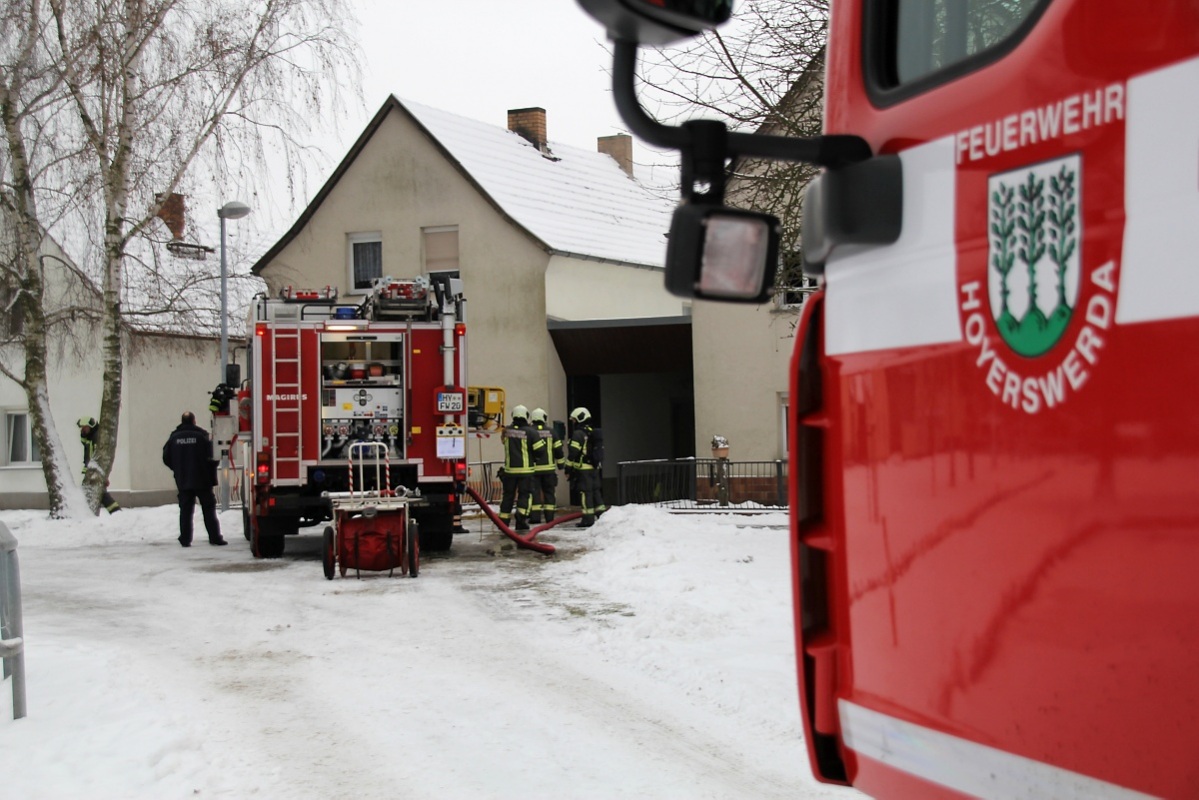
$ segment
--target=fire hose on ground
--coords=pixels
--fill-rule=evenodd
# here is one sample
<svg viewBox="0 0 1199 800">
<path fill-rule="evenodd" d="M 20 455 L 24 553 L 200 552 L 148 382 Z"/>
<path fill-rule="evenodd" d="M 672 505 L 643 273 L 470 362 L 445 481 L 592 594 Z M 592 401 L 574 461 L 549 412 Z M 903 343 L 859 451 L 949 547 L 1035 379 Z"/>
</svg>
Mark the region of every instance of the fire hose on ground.
<svg viewBox="0 0 1199 800">
<path fill-rule="evenodd" d="M 533 550 L 540 553 L 548 555 L 556 553 L 554 546 L 547 543 L 535 541 L 537 535 L 561 523 L 578 519 L 582 516 L 581 512 L 572 512 L 556 518 L 549 522 L 536 526 L 526 533 L 520 534 L 515 531 L 499 518 L 498 514 L 469 484 L 466 488 L 468 494 L 477 502 L 482 510 L 495 524 L 499 529 L 503 533 L 520 547 Z"/>
</svg>

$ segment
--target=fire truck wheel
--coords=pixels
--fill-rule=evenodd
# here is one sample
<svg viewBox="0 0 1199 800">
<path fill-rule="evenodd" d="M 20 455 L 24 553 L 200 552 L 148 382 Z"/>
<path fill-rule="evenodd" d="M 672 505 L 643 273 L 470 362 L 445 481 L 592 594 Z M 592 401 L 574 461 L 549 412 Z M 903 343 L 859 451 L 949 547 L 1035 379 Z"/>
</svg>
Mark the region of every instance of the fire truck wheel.
<svg viewBox="0 0 1199 800">
<path fill-rule="evenodd" d="M 253 520 L 251 542 L 251 548 L 254 556 L 260 558 L 279 558 L 283 555 L 285 547 L 285 538 L 276 520 L 259 516 Z"/>
<path fill-rule="evenodd" d="M 418 518 L 420 530 L 420 548 L 430 552 L 444 552 L 450 550 L 453 539 L 453 521 L 451 515 L 447 512 L 443 513 L 426 514 Z"/>
<path fill-rule="evenodd" d="M 247 500 L 243 499 L 242 513 L 243 523 L 243 530 L 246 541 L 251 541 L 251 531 L 252 523 L 247 502 Z"/>
<path fill-rule="evenodd" d="M 408 571 L 409 577 L 414 578 L 418 576 L 419 570 L 420 534 L 418 525 L 415 520 L 409 520 L 407 532 L 407 553 Z"/>
<path fill-rule="evenodd" d="M 324 529 L 323 538 L 323 567 L 325 577 L 329 580 L 333 579 L 335 571 L 335 533 L 333 527 L 329 526 Z"/>
</svg>

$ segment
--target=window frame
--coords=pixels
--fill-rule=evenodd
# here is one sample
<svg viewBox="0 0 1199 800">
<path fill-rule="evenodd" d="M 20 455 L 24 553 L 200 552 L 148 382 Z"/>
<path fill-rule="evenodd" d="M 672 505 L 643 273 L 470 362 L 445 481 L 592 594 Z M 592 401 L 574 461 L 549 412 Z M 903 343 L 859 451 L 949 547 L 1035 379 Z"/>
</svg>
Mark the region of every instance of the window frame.
<svg viewBox="0 0 1199 800">
<path fill-rule="evenodd" d="M 387 274 L 383 267 L 383 239 L 381 231 L 363 231 L 346 233 L 346 245 L 347 295 L 364 295 L 370 293 L 370 288 L 356 288 L 355 283 L 355 263 L 354 244 L 380 243 L 380 278 Z"/>
<path fill-rule="evenodd" d="M 867 96 L 877 108 L 886 108 L 954 81 L 1004 58 L 1020 44 L 1036 26 L 1053 0 L 1040 0 L 1019 25 L 1003 40 L 947 66 L 932 71 L 907 83 L 899 83 L 897 76 L 893 74 L 897 39 L 897 7 L 900 0 L 866 0 L 862 13 L 861 45 L 862 71 Z"/>
<path fill-rule="evenodd" d="M 0 466 L 19 468 L 41 467 L 41 457 L 37 447 L 37 443 L 32 434 L 32 423 L 31 416 L 27 409 L 5 408 L 2 412 L 5 424 L 0 433 L 3 439 L 3 450 L 0 461 Z M 13 419 L 18 417 L 22 419 L 21 431 L 24 439 L 24 445 L 28 458 L 22 461 L 12 461 L 13 447 Z"/>
</svg>

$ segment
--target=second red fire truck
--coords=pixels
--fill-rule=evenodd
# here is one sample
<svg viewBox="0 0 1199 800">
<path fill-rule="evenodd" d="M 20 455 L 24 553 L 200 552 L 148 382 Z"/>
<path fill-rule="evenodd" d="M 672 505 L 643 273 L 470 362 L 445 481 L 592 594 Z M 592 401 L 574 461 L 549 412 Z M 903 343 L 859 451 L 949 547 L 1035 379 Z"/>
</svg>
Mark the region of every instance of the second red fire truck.
<svg viewBox="0 0 1199 800">
<path fill-rule="evenodd" d="M 315 291 L 286 288 L 276 297 L 259 296 L 252 307 L 248 348 L 248 380 L 240 398 L 242 415 L 239 434 L 245 533 L 255 557 L 278 558 L 284 551 L 286 536 L 333 518 L 327 494 L 351 489 L 350 444 L 376 441 L 384 472 L 354 469 L 353 480 L 389 474 L 391 486 L 415 492 L 409 508 L 419 527 L 422 550 L 449 550 L 455 529 L 460 526 L 461 498 L 467 475 L 465 451 L 467 406 L 464 300 L 459 279 L 437 276 L 405 280 L 379 279 L 368 296 L 345 302 L 331 288 Z M 352 488 L 377 491 L 387 488 L 370 485 Z"/>
</svg>

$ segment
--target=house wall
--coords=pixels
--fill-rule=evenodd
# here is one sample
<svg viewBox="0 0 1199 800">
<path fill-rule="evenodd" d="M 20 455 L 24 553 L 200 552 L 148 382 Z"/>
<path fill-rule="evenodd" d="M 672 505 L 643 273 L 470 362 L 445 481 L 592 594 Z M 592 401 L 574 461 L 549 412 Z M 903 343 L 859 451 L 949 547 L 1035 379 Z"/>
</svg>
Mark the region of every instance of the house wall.
<svg viewBox="0 0 1199 800">
<path fill-rule="evenodd" d="M 729 439 L 731 460 L 772 460 L 784 457 L 781 403 L 788 393 L 790 362 L 798 313 L 794 310 L 781 310 L 771 303 L 760 305 L 727 304 L 696 300 L 692 307 L 693 323 L 692 327 L 696 425 L 696 455 L 710 455 L 712 436 L 719 434 Z"/>
<path fill-rule="evenodd" d="M 136 335 L 127 343 L 122 420 L 118 440 L 118 452 L 123 455 L 125 482 L 129 494 L 126 499 L 114 494 L 119 501 L 134 505 L 149 505 L 175 502 L 176 491 L 171 471 L 162 464 L 161 450 L 169 435 L 179 423 L 183 411 L 192 411 L 200 428 L 211 430 L 211 415 L 208 409 L 210 393 L 219 381 L 219 340 L 170 336 Z M 119 488 L 114 480 L 113 489 Z"/>
<path fill-rule="evenodd" d="M 573 321 L 681 316 L 687 314 L 687 306 L 682 299 L 669 294 L 664 287 L 664 273 L 663 269 L 639 268 L 558 256 L 552 256 L 545 274 L 547 316 L 557 319 Z"/>
<path fill-rule="evenodd" d="M 115 457 L 110 476 L 110 492 L 123 505 L 150 505 L 174 502 L 175 493 L 172 475 L 161 463 L 161 448 L 184 408 L 193 410 L 201 427 L 208 425 L 207 396 L 218 380 L 219 342 L 214 339 L 135 334 L 125 338 L 124 349 L 126 355 L 122 391 L 122 410 Z M 70 333 L 52 336 L 48 344 L 48 387 L 54 424 L 72 468 L 70 477 L 78 483 L 81 478 L 83 452 L 75 422 L 82 416 L 98 416 L 102 385 L 102 368 L 96 328 L 81 320 L 73 324 Z M 0 464 L 0 508 L 47 508 L 44 478 L 40 464 L 13 466 Z M 95 305 L 99 302 L 54 258 L 44 259 L 47 290 L 46 304 L 50 310 L 73 304 Z M 24 389 L 0 376 L 0 410 L 28 411 Z M 0 357 L 19 374 L 23 371 L 23 352 L 10 347 Z M 55 247 L 53 255 L 64 257 Z"/>
</svg>

